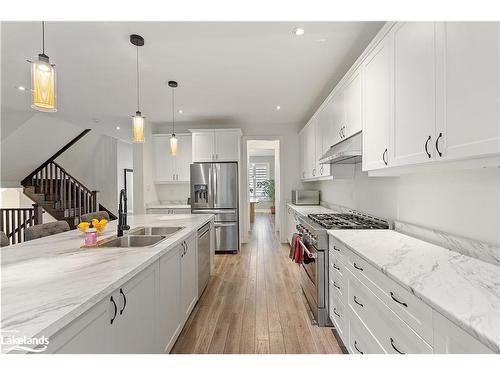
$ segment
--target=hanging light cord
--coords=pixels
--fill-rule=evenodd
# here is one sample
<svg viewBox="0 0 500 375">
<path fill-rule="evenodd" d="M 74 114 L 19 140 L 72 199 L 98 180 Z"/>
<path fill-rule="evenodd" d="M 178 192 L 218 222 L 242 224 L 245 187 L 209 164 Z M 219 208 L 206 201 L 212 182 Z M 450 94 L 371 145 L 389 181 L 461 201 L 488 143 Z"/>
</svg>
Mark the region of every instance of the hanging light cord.
<svg viewBox="0 0 500 375">
<path fill-rule="evenodd" d="M 137 45 L 136 48 L 136 80 L 137 98 L 137 111 L 140 112 L 140 107 L 139 90 L 139 70 L 138 51 L 139 49 Z"/>
<path fill-rule="evenodd" d="M 42 54 L 45 55 L 45 21 L 42 21 Z"/>
<path fill-rule="evenodd" d="M 175 90 L 176 89 L 172 88 L 172 119 L 173 133 L 171 134 L 175 135 L 175 107 L 174 105 L 175 101 L 174 96 L 175 98 Z"/>
</svg>

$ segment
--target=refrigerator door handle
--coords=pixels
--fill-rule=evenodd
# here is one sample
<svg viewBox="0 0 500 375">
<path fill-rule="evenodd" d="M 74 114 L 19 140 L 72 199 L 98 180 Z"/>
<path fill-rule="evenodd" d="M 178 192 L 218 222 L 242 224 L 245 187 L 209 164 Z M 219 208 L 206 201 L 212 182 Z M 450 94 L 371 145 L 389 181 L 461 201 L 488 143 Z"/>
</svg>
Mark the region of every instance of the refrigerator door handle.
<svg viewBox="0 0 500 375">
<path fill-rule="evenodd" d="M 213 198 L 213 202 L 212 206 L 215 208 L 217 208 L 217 203 L 216 203 L 218 198 L 217 197 L 217 170 L 218 166 L 216 164 L 212 164 L 212 169 L 213 181 L 212 186 Z"/>
</svg>

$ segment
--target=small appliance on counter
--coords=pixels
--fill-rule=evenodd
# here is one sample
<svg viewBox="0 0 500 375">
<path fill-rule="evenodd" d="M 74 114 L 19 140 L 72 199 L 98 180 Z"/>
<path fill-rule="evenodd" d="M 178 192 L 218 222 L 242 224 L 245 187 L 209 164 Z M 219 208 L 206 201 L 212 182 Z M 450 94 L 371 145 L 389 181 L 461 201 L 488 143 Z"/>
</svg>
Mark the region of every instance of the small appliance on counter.
<svg viewBox="0 0 500 375">
<path fill-rule="evenodd" d="M 320 203 L 320 191 L 316 190 L 292 190 L 292 204 L 297 205 L 319 205 Z"/>
</svg>

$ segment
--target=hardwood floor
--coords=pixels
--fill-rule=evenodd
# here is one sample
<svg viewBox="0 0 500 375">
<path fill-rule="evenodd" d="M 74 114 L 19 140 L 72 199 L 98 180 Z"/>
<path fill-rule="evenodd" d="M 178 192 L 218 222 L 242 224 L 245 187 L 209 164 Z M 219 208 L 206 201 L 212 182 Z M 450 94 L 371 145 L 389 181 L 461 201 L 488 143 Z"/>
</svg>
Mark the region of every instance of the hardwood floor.
<svg viewBox="0 0 500 375">
<path fill-rule="evenodd" d="M 215 255 L 215 271 L 204 293 L 197 304 L 171 352 L 175 354 L 186 353 L 312 353 L 341 353 L 341 350 L 330 328 L 321 328 L 312 324 L 298 280 L 298 266 L 288 258 L 288 245 L 279 243 L 274 231 L 274 215 L 266 214 L 256 214 L 251 238 L 249 244 L 244 244 L 239 254 Z"/>
</svg>

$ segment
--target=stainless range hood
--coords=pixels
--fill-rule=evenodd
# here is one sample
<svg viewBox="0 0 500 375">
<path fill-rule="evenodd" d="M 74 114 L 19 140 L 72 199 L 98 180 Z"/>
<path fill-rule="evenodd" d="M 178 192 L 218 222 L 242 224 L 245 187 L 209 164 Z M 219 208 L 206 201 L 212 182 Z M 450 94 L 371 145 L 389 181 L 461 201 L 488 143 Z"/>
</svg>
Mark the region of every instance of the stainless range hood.
<svg viewBox="0 0 500 375">
<path fill-rule="evenodd" d="M 352 136 L 330 147 L 330 148 L 319 160 L 320 164 L 352 164 L 359 163 L 362 158 L 362 142 L 361 131 Z"/>
</svg>

